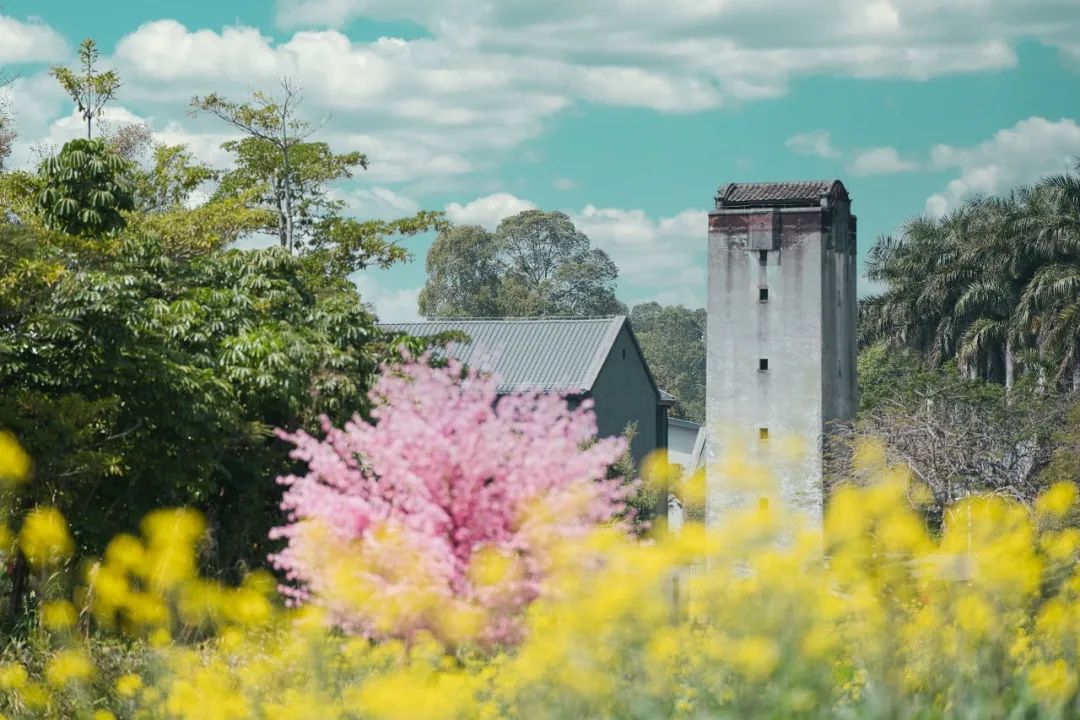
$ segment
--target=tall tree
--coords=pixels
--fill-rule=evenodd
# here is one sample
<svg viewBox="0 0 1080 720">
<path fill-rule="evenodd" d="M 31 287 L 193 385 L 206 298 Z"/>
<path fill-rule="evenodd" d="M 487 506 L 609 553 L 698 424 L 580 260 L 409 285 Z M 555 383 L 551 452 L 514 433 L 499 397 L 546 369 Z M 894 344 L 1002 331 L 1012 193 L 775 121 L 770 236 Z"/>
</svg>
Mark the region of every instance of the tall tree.
<svg viewBox="0 0 1080 720">
<path fill-rule="evenodd" d="M 50 73 L 73 99 L 87 126 L 87 140 L 92 138 L 93 122 L 99 118 L 108 102 L 113 99 L 121 84 L 119 76 L 114 70 L 100 72 L 95 68 L 100 54 L 94 39 L 87 38 L 80 45 L 78 53 L 80 66 L 75 70 L 60 66 L 53 67 Z"/>
<path fill-rule="evenodd" d="M 409 253 L 390 238 L 416 235 L 442 226 L 442 213 L 426 211 L 390 221 L 363 221 L 343 216 L 346 204 L 333 194 L 333 183 L 351 178 L 356 169 L 367 169 L 368 158 L 361 152 L 335 153 L 327 143 L 310 139 L 320 127 L 299 118 L 303 96 L 299 85 L 285 78 L 277 97 L 257 91 L 249 102 L 233 102 L 215 94 L 192 98 L 194 110 L 211 114 L 244 133 L 247 137 L 224 143 L 223 148 L 235 155 L 235 168 L 221 174 L 215 199 L 241 199 L 247 206 L 267 211 L 268 220 L 262 231 L 277 235 L 280 245 L 290 253 L 308 256 L 309 264 L 328 274 L 342 276 L 373 266 L 384 267 L 407 258 Z"/>
<path fill-rule="evenodd" d="M 0 97 L 0 173 L 4 170 L 6 162 L 12 151 L 17 137 L 13 117 L 13 109 L 8 97 Z M 11 77 L 0 69 L 0 90 L 5 89 L 12 81 Z"/>
<path fill-rule="evenodd" d="M 528 210 L 503 220 L 493 234 L 478 226 L 455 227 L 441 232 L 429 250 L 427 257 L 428 278 L 419 298 L 419 312 L 427 316 L 582 316 L 626 313 L 626 308 L 614 294 L 619 269 L 603 250 L 592 247 L 588 237 L 576 229 L 569 217 L 562 213 Z"/>
<path fill-rule="evenodd" d="M 448 228 L 439 234 L 427 253 L 426 264 L 428 279 L 421 291 L 418 300 L 420 313 L 427 316 L 492 317 L 502 314 L 500 304 L 501 264 L 498 251 L 493 235 L 483 228 L 475 225 L 461 225 Z"/>
<path fill-rule="evenodd" d="M 688 309 L 682 306 L 663 306 L 655 301 L 634 306 L 630 314 L 630 319 L 644 356 L 659 386 L 676 396 L 678 401 L 671 415 L 703 424 L 705 417 L 706 354 L 705 345 L 706 313 L 704 309 Z"/>
<path fill-rule="evenodd" d="M 222 178 L 222 193 L 232 193 L 259 185 L 264 193 L 260 199 L 275 211 L 280 245 L 290 252 L 298 252 L 298 234 L 317 219 L 317 212 L 328 203 L 326 187 L 328 182 L 351 176 L 352 168 L 367 168 L 367 158 L 360 153 L 333 154 L 325 143 L 305 142 L 319 129 L 298 117 L 298 110 L 303 98 L 301 86 L 288 79 L 282 79 L 277 97 L 257 91 L 250 102 L 233 102 L 215 94 L 192 98 L 192 108 L 217 117 L 247 135 L 244 139 L 227 142 L 223 147 L 237 155 L 237 168 Z"/>
</svg>

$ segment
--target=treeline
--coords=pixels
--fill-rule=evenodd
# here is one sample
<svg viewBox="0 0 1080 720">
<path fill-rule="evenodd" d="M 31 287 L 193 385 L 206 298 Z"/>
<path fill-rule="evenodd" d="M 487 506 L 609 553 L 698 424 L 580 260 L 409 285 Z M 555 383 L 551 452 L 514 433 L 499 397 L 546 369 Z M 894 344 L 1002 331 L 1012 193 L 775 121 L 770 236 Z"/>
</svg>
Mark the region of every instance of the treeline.
<svg viewBox="0 0 1080 720">
<path fill-rule="evenodd" d="M 971 200 L 940 218 L 920 217 L 908 221 L 896 236 L 882 238 L 871 251 L 866 264 L 866 277 L 887 287 L 885 291 L 864 300 L 860 306 L 860 342 L 864 347 L 877 342 L 914 352 L 935 368 L 953 361 L 964 375 L 1010 386 L 1023 374 L 1034 374 L 1055 385 L 1080 390 L 1080 164 L 1077 171 L 1048 177 L 1030 186 L 1019 187 L 1005 195 Z"/>
<path fill-rule="evenodd" d="M 1076 171 L 1052 176 L 1002 195 L 970 200 L 941 218 L 915 217 L 904 224 L 897 235 L 881 238 L 869 253 L 865 275 L 886 288 L 860 302 L 860 416 L 848 437 L 853 443 L 878 442 L 888 462 L 904 465 L 932 493 L 931 514 L 972 493 L 989 492 L 1029 503 L 1053 481 L 1075 479 L 1080 433 L 1075 393 L 1080 387 L 1080 165 Z M 841 475 L 859 474 L 850 443 L 840 445 Z"/>
</svg>

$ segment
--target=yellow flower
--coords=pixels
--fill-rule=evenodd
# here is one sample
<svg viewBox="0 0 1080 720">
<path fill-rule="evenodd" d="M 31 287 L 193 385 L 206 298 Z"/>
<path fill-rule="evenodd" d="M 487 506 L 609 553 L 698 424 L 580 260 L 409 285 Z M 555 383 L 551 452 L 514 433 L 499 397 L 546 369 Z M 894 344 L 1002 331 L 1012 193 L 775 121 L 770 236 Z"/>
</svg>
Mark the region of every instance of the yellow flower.
<svg viewBox="0 0 1080 720">
<path fill-rule="evenodd" d="M 173 546 L 178 545 L 192 545 L 202 536 L 206 528 L 206 522 L 202 515 L 191 509 L 163 509 L 151 512 L 142 521 L 141 528 L 151 545 Z"/>
<path fill-rule="evenodd" d="M 41 622 L 45 628 L 54 631 L 60 631 L 69 628 L 76 623 L 77 615 L 74 607 L 70 602 L 64 601 L 47 602 L 42 606 L 41 613 Z"/>
<path fill-rule="evenodd" d="M 168 646 L 172 641 L 172 637 L 167 629 L 159 627 L 151 633 L 148 640 L 151 646 L 155 648 L 162 648 Z"/>
<path fill-rule="evenodd" d="M 55 687 L 61 687 L 70 683 L 88 680 L 93 675 L 94 669 L 90 660 L 82 651 L 69 649 L 62 651 L 50 660 L 46 667 L 45 674 L 47 682 Z"/>
<path fill-rule="evenodd" d="M 24 483 L 29 477 L 31 462 L 29 456 L 10 432 L 6 431 L 0 431 L 0 481 L 16 484 Z"/>
<path fill-rule="evenodd" d="M 1028 682 L 1035 696 L 1042 702 L 1049 705 L 1057 705 L 1069 699 L 1077 689 L 1077 678 L 1064 660 L 1059 659 L 1052 662 L 1036 664 L 1028 673 Z"/>
<path fill-rule="evenodd" d="M 775 641 L 764 637 L 748 637 L 734 641 L 730 651 L 730 662 L 734 669 L 741 674 L 752 680 L 761 680 L 771 674 L 778 664 L 780 656 L 779 649 Z"/>
<path fill-rule="evenodd" d="M 117 694 L 122 697 L 127 698 L 133 697 L 142 686 L 142 681 L 140 677 L 134 674 L 125 674 L 118 678 L 115 683 L 115 689 Z"/>
<path fill-rule="evenodd" d="M 49 694 L 45 687 L 39 684 L 27 684 L 19 693 L 20 699 L 31 709 L 41 711 L 45 710 L 49 704 Z"/>
<path fill-rule="evenodd" d="M 36 507 L 25 518 L 19 537 L 21 549 L 32 566 L 41 567 L 57 562 L 69 556 L 74 548 L 65 518 L 55 508 L 45 507 Z"/>
<path fill-rule="evenodd" d="M 8 663 L 0 667 L 0 689 L 13 690 L 18 690 L 24 687 L 28 679 L 28 674 L 26 669 L 22 664 L 14 663 Z"/>
<path fill-rule="evenodd" d="M 96 710 L 93 716 L 93 720 L 116 720 L 116 716 L 111 712 L 107 710 Z"/>
<path fill-rule="evenodd" d="M 1059 519 L 1065 516 L 1077 501 L 1077 486 L 1071 482 L 1062 481 L 1054 484 L 1038 497 L 1035 504 L 1036 512 L 1041 515 Z"/>
<path fill-rule="evenodd" d="M 980 638 L 991 630 L 995 622 L 994 611 L 985 601 L 975 595 L 966 595 L 957 601 L 956 610 L 957 622 L 960 628 L 974 638 Z"/>
</svg>

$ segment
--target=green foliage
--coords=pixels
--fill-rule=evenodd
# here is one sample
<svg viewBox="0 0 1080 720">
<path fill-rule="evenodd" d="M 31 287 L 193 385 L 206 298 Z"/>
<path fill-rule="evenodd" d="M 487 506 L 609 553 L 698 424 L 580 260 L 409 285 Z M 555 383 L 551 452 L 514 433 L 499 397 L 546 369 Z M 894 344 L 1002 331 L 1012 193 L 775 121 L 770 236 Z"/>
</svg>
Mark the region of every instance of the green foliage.
<svg viewBox="0 0 1080 720">
<path fill-rule="evenodd" d="M 234 155 L 236 168 L 223 174 L 217 193 L 219 197 L 234 197 L 251 192 L 255 205 L 269 211 L 273 221 L 261 230 L 278 236 L 283 247 L 290 247 L 287 234 L 291 219 L 292 248 L 300 250 L 312 242 L 324 221 L 339 214 L 345 203 L 330 196 L 331 183 L 350 178 L 355 168 L 366 167 L 366 157 L 356 152 L 335 155 L 325 142 L 298 142 L 287 147 L 288 155 L 273 141 L 259 137 L 250 137 L 225 143 L 222 147 Z"/>
<path fill-rule="evenodd" d="M 186 146 L 160 144 L 154 147 L 151 169 L 136 174 L 135 190 L 136 204 L 139 210 L 147 212 L 164 212 L 185 206 L 191 201 L 193 193 L 205 183 L 218 179 L 219 173 L 208 166 L 195 160 L 193 154 Z"/>
<path fill-rule="evenodd" d="M 503 220 L 493 234 L 476 225 L 443 229 L 429 250 L 427 257 L 428 278 L 419 298 L 419 314 L 430 317 L 476 317 L 579 316 L 625 314 L 626 308 L 614 295 L 619 270 L 603 250 L 591 247 L 589 239 L 575 228 L 569 217 L 562 213 L 529 210 Z"/>
<path fill-rule="evenodd" d="M 1080 171 L 1044 179 L 1030 187 L 1020 187 L 1005 197 L 971 200 L 942 218 L 917 217 L 907 222 L 898 236 L 882 238 L 871 251 L 865 269 L 870 280 L 886 284 L 887 290 L 860 302 L 860 342 L 864 346 L 883 340 L 891 347 L 912 350 L 936 367 L 955 360 L 966 375 L 1011 386 L 1021 374 L 1042 374 L 1048 361 L 1057 382 L 1080 389 L 1080 190 Z"/>
<path fill-rule="evenodd" d="M 706 314 L 704 309 L 688 309 L 682 306 L 662 306 L 655 302 L 636 305 L 631 311 L 630 320 L 646 361 L 659 386 L 677 397 L 678 401 L 672 412 L 672 416 L 703 424 L 705 418 L 706 355 L 705 348 Z"/>
<path fill-rule="evenodd" d="M 98 236 L 116 232 L 125 226 L 123 212 L 134 208 L 132 191 L 128 178 L 130 167 L 124 160 L 109 150 L 103 141 L 78 139 L 67 142 L 60 153 L 44 162 L 39 173 L 41 188 L 36 198 L 37 208 L 42 216 L 46 227 L 73 235 Z"/>
<path fill-rule="evenodd" d="M 121 84 L 118 74 L 113 70 L 98 72 L 95 67 L 100 55 L 94 39 L 87 38 L 80 45 L 78 54 L 80 66 L 77 71 L 60 66 L 53 67 L 50 73 L 72 98 L 87 125 L 87 139 L 91 138 L 93 121 L 99 118 L 106 103 L 113 99 Z"/>
<path fill-rule="evenodd" d="M 346 204 L 333 194 L 333 184 L 352 177 L 355 170 L 368 168 L 368 158 L 360 152 L 334 153 L 326 142 L 307 141 L 317 130 L 296 115 L 303 96 L 297 86 L 285 79 L 279 97 L 257 91 L 249 102 L 234 102 L 215 94 L 192 98 L 193 110 L 213 115 L 247 135 L 240 140 L 224 143 L 223 148 L 235 155 L 235 168 L 221 175 L 215 201 L 241 201 L 245 207 L 262 212 L 262 224 L 253 231 L 277 235 L 281 246 L 290 252 L 308 256 L 308 264 L 326 276 L 343 277 L 369 267 L 385 267 L 408 258 L 408 253 L 391 237 L 408 237 L 442 227 L 442 213 L 426 212 L 391 221 L 362 221 L 342 216 Z"/>
<path fill-rule="evenodd" d="M 290 467 L 282 449 L 270 433 L 274 427 L 315 429 L 320 413 L 340 422 L 365 406 L 367 384 L 378 363 L 379 334 L 350 283 L 328 283 L 312 275 L 302 260 L 279 249 L 252 251 L 216 250 L 181 259 L 171 257 L 161 239 L 128 233 L 108 248 L 5 225 L 0 233 L 0 288 L 19 303 L 4 304 L 0 316 L 0 426 L 13 430 L 37 460 L 32 501 L 55 503 L 73 519 L 75 536 L 83 546 L 98 549 L 106 538 L 133 525 L 149 508 L 168 503 L 203 507 L 214 522 L 215 549 L 212 559 L 218 567 L 234 567 L 237 562 L 261 562 L 268 549 L 267 530 L 279 520 L 272 478 Z"/>
</svg>

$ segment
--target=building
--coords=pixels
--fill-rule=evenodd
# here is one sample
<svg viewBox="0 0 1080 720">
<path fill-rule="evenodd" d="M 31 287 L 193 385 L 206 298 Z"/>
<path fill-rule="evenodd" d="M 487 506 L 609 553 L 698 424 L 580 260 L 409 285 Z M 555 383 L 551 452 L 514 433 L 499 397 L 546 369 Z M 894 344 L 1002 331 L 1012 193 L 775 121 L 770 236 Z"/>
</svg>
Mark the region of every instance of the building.
<svg viewBox="0 0 1080 720">
<path fill-rule="evenodd" d="M 562 318 L 438 319 L 409 323 L 382 324 L 382 329 L 424 337 L 455 330 L 465 333 L 471 341 L 467 343 L 451 343 L 448 349 L 450 356 L 476 368 L 500 377 L 499 393 L 529 390 L 567 393 L 573 403 L 587 397 L 594 400 L 599 436 L 620 436 L 631 422 L 637 426 L 630 450 L 638 465 L 651 451 L 668 446 L 668 410 L 676 399 L 657 387 L 626 316 L 595 318 Z"/>
<path fill-rule="evenodd" d="M 696 469 L 697 458 L 695 456 L 695 451 L 704 435 L 703 427 L 698 423 L 678 418 L 668 418 L 668 461 L 680 467 L 683 473 L 690 472 Z"/>
<path fill-rule="evenodd" d="M 839 180 L 822 182 L 733 183 L 721 188 L 709 218 L 708 240 L 707 355 L 707 522 L 716 523 L 730 507 L 776 500 L 819 519 L 823 505 L 824 445 L 830 424 L 853 420 L 856 410 L 856 218 L 850 213 L 850 197 Z M 719 460 L 725 453 L 741 450 L 768 467 L 776 481 L 775 487 L 754 489 L 735 488 Z M 802 446 L 803 453 L 782 452 Z"/>
</svg>

